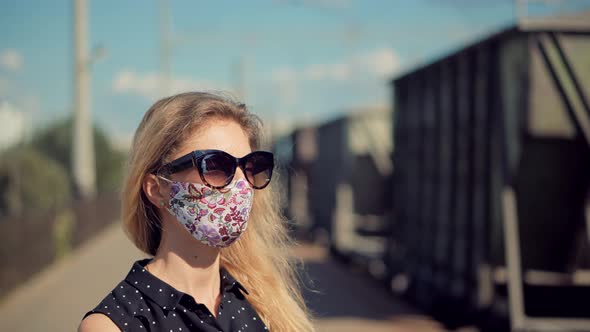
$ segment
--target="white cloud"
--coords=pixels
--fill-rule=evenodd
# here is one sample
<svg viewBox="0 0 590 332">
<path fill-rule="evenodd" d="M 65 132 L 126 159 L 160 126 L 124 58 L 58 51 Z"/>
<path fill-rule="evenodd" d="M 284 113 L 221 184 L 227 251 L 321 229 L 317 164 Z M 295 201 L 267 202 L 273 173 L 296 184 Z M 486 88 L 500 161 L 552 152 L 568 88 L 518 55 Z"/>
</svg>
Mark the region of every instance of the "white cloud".
<svg viewBox="0 0 590 332">
<path fill-rule="evenodd" d="M 358 54 L 348 57 L 342 61 L 326 64 L 319 63 L 311 64 L 299 69 L 287 67 L 282 67 L 273 71 L 271 75 L 273 80 L 278 81 L 317 81 L 321 80 L 344 81 L 349 80 L 353 77 L 360 75 L 367 74 L 374 76 L 380 79 L 392 77 L 401 67 L 401 63 L 400 58 L 394 50 L 390 48 L 380 48 L 371 51 Z"/>
<path fill-rule="evenodd" d="M 342 63 L 338 63 L 340 64 L 334 64 L 329 67 L 329 71 L 330 77 L 334 80 L 347 80 L 350 78 L 353 68 L 351 68 L 350 64 Z"/>
<path fill-rule="evenodd" d="M 305 67 L 299 76 L 300 79 L 305 80 L 310 80 L 314 81 L 321 80 L 333 80 L 340 81 L 349 79 L 351 72 L 351 65 L 346 63 L 336 63 L 334 64 L 313 64 Z"/>
<path fill-rule="evenodd" d="M 144 97 L 153 100 L 162 96 L 159 73 L 139 73 L 129 70 L 124 70 L 117 73 L 114 78 L 112 84 L 113 91 L 120 94 L 132 94 Z M 169 82 L 169 90 L 167 95 L 182 92 L 198 90 L 224 90 L 220 84 L 206 81 L 198 81 L 187 78 L 182 78 L 172 77 Z"/>
<path fill-rule="evenodd" d="M 24 63 L 23 56 L 17 51 L 13 49 L 6 49 L 0 53 L 0 67 L 1 67 L 7 70 L 14 71 L 19 71 L 22 67 Z"/>
<path fill-rule="evenodd" d="M 370 69 L 376 76 L 386 77 L 394 75 L 401 67 L 401 63 L 400 58 L 394 50 L 390 48 L 381 48 L 365 54 L 360 55 L 358 58 L 360 66 Z"/>
<path fill-rule="evenodd" d="M 303 72 L 303 76 L 311 80 L 319 80 L 324 79 L 327 75 L 328 69 L 326 65 L 319 64 L 316 64 L 305 67 Z"/>
<path fill-rule="evenodd" d="M 297 73 L 293 70 L 289 68 L 285 67 L 283 67 L 277 69 L 273 71 L 271 75 L 273 80 L 278 81 L 293 81 L 297 79 Z"/>
</svg>

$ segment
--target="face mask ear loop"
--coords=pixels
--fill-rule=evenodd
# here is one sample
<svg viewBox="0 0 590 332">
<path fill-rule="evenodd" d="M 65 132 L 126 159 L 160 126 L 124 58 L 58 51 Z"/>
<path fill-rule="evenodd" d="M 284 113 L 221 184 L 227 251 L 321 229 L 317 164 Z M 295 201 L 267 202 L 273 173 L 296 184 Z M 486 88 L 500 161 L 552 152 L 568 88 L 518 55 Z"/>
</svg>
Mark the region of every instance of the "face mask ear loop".
<svg viewBox="0 0 590 332">
<path fill-rule="evenodd" d="M 173 181 L 164 177 L 160 175 L 156 175 L 157 180 L 158 178 L 158 183 L 159 189 L 163 189 L 162 188 L 163 186 L 161 185 L 159 180 L 163 180 L 168 183 L 168 185 L 172 184 L 173 182 Z M 169 195 L 163 195 L 161 191 L 161 190 L 158 192 L 163 196 L 166 197 Z"/>
<path fill-rule="evenodd" d="M 156 177 L 169 183 L 169 184 L 173 183 L 173 181 L 164 177 L 160 175 L 156 175 Z"/>
</svg>

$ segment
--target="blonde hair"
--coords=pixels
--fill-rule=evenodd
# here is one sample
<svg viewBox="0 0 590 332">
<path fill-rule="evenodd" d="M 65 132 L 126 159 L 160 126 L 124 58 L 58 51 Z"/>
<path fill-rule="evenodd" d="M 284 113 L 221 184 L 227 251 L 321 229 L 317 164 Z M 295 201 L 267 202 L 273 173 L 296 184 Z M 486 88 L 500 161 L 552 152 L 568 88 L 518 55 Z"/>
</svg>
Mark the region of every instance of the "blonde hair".
<svg viewBox="0 0 590 332">
<path fill-rule="evenodd" d="M 240 125 L 249 139 L 250 146 L 253 150 L 258 149 L 261 142 L 261 121 L 257 116 L 249 112 L 244 104 L 238 103 L 226 97 L 205 92 L 189 92 L 158 100 L 145 114 L 135 134 L 131 148 L 127 174 L 122 193 L 122 219 L 126 233 L 138 248 L 148 254 L 155 255 L 161 239 L 161 226 L 157 208 L 153 206 L 143 191 L 142 184 L 146 175 L 153 173 L 170 158 L 196 128 L 205 125 L 212 119 L 228 119 L 234 121 Z M 277 200 L 274 184 L 262 190 L 257 191 L 249 221 L 248 231 L 230 247 L 221 250 L 221 265 L 242 283 L 249 292 L 248 299 L 270 330 L 284 332 L 314 331 L 310 316 L 301 294 L 295 264 L 289 255 L 289 245 L 291 244 Z"/>
</svg>

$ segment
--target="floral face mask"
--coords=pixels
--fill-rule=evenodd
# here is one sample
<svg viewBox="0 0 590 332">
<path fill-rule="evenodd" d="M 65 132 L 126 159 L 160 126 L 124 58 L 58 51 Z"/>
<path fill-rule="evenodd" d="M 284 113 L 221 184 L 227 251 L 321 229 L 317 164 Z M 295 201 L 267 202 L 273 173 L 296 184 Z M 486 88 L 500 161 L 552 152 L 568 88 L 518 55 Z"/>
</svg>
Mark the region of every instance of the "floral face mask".
<svg viewBox="0 0 590 332">
<path fill-rule="evenodd" d="M 161 178 L 171 183 L 170 199 L 167 209 L 192 236 L 199 241 L 212 247 L 224 248 L 230 245 L 238 239 L 246 230 L 249 217 L 253 202 L 253 189 L 246 179 L 237 180 L 222 189 L 213 189 L 202 184 L 197 183 L 173 181 Z"/>
</svg>

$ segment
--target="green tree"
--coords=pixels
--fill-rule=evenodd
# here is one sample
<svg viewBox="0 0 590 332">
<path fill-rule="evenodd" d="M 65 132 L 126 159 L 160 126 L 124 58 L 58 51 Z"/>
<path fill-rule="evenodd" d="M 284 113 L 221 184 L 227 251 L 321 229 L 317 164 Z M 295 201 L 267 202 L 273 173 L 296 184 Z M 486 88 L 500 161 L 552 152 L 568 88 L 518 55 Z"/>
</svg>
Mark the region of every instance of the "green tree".
<svg viewBox="0 0 590 332">
<path fill-rule="evenodd" d="M 17 146 L 3 153 L 0 159 L 0 214 L 7 216 L 11 215 L 44 213 L 49 210 L 60 209 L 66 205 L 71 199 L 71 187 L 67 172 L 61 164 L 30 146 Z"/>
<path fill-rule="evenodd" d="M 70 182 L 73 186 L 71 155 L 72 143 L 73 121 L 71 117 L 55 123 L 54 123 L 35 134 L 30 144 L 35 148 L 58 162 L 66 169 L 70 179 Z M 103 130 L 98 127 L 94 127 L 94 139 L 96 170 L 97 188 L 99 193 L 113 191 L 118 189 L 121 181 L 125 156 L 122 152 L 115 150 L 112 146 Z"/>
</svg>

